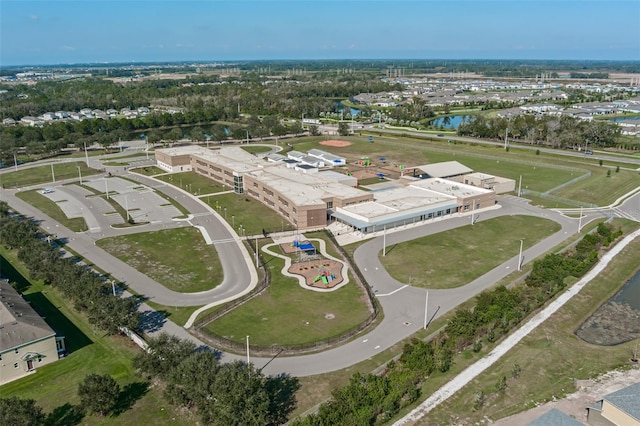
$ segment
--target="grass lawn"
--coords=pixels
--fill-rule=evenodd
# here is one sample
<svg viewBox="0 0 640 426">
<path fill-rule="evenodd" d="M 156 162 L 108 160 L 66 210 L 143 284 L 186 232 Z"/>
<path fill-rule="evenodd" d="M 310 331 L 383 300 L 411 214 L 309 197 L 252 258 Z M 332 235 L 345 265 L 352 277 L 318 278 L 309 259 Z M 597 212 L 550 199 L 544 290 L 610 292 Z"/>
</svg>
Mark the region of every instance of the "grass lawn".
<svg viewBox="0 0 640 426">
<path fill-rule="evenodd" d="M 222 192 L 226 190 L 230 190 L 229 186 L 225 187 L 222 184 L 194 172 L 184 172 L 182 173 L 169 174 L 155 177 L 158 179 L 183 189 L 194 195 L 211 194 Z"/>
<path fill-rule="evenodd" d="M 574 199 L 603 206 L 608 205 L 613 202 L 619 197 L 627 193 L 640 185 L 640 175 L 637 171 L 625 170 L 621 169 L 619 172 L 615 172 L 615 168 L 599 167 L 592 172 L 592 176 L 588 179 L 580 181 L 566 188 L 553 192 L 553 195 Z M 611 170 L 611 176 L 607 177 L 607 170 Z"/>
<path fill-rule="evenodd" d="M 525 250 L 560 229 L 560 225 L 550 220 L 531 216 L 506 216 L 485 221 L 391 246 L 387 247 L 386 256 L 379 255 L 381 262 L 390 275 L 399 281 L 419 287 L 443 289 L 458 287 L 467 284 L 510 258 L 518 255 L 521 238 Z"/>
<path fill-rule="evenodd" d="M 83 232 L 88 229 L 84 218 L 68 218 L 59 206 L 53 201 L 39 193 L 38 190 L 32 190 L 17 192 L 15 196 L 32 205 L 54 220 L 61 223 L 64 226 L 75 232 Z"/>
<path fill-rule="evenodd" d="M 202 306 L 184 306 L 186 307 L 178 306 L 170 306 L 162 305 L 148 300 L 144 302 L 155 310 L 163 314 L 167 318 L 173 322 L 180 326 L 184 326 L 191 315 L 191 314 Z"/>
<path fill-rule="evenodd" d="M 279 273 L 284 265 L 284 260 L 263 253 L 265 262 L 270 269 L 272 281 L 270 286 L 265 292 L 208 325 L 204 329 L 237 342 L 244 342 L 245 336 L 250 335 L 252 344 L 265 346 L 276 345 L 291 345 L 311 343 L 326 338 L 337 336 L 365 320 L 369 314 L 364 298 L 366 297 L 358 286 L 352 282 L 333 292 L 323 293 L 307 290 L 300 287 L 297 280 L 283 276 Z M 332 319 L 325 318 L 326 314 L 334 314 Z"/>
<path fill-rule="evenodd" d="M 118 236 L 102 239 L 95 242 L 99 246 L 118 258 L 172 290 L 180 292 L 198 292 L 208 290 L 217 286 L 223 279 L 222 268 L 215 247 L 206 244 L 200 232 L 195 228 L 190 227 Z"/>
<path fill-rule="evenodd" d="M 289 223 L 274 211 L 265 205 L 247 195 L 231 193 L 227 194 L 221 194 L 209 197 L 203 197 L 202 200 L 218 211 L 219 214 L 240 233 L 240 225 L 244 231 L 242 235 L 255 235 L 262 234 L 262 229 L 270 232 L 277 232 L 296 229 L 293 225 Z"/>
<path fill-rule="evenodd" d="M 640 250 L 640 241 L 636 240 L 611 262 L 607 268 L 568 303 L 519 343 L 500 360 L 443 404 L 434 410 L 419 425 L 436 425 L 450 423 L 452 413 L 471 424 L 482 421 L 485 416 L 495 420 L 523 411 L 534 406 L 575 391 L 574 379 L 587 379 L 619 367 L 628 367 L 632 347 L 637 344 L 638 340 L 615 346 L 599 346 L 586 343 L 574 335 L 574 331 L 591 315 L 598 305 L 607 301 L 638 269 L 637 254 Z M 472 410 L 475 394 L 484 391 L 487 403 L 477 411 Z M 495 385 L 501 376 L 507 376 L 507 390 L 503 393 L 496 392 Z M 519 377 L 513 379 L 511 371 L 515 363 L 519 364 L 522 370 Z"/>
<path fill-rule="evenodd" d="M 145 167 L 140 167 L 132 169 L 130 169 L 130 171 L 144 175 L 149 176 L 153 176 L 155 175 L 167 173 L 166 171 L 159 168 L 155 166 L 143 166 Z"/>
<path fill-rule="evenodd" d="M 135 375 L 131 359 L 141 350 L 127 338 L 116 336 L 106 336 L 93 330 L 84 317 L 72 309 L 62 294 L 38 281 L 27 280 L 24 268 L 16 259 L 16 254 L 0 247 L 0 258 L 3 274 L 17 284 L 24 296 L 32 305 L 60 335 L 64 335 L 69 354 L 63 359 L 37 369 L 36 373 L 1 386 L 1 397 L 33 398 L 48 413 L 54 413 L 49 424 L 71 424 L 96 425 L 100 424 L 135 425 L 142 423 L 152 425 L 176 424 L 183 425 L 193 424 L 193 419 L 185 419 L 171 406 L 165 402 L 159 389 L 149 386 L 142 378 Z M 104 418 L 94 415 L 83 415 L 76 389 L 85 376 L 93 373 L 111 375 L 121 386 L 119 414 Z M 10 264 L 4 259 L 10 259 Z"/>
<path fill-rule="evenodd" d="M 314 148 L 327 150 L 337 155 L 345 156 L 350 163 L 363 156 L 369 157 L 374 168 L 379 165 L 378 158 L 385 157 L 387 164 L 403 164 L 407 166 L 446 161 L 458 161 L 476 171 L 514 179 L 517 185 L 522 175 L 522 189 L 543 192 L 549 191 L 564 183 L 590 172 L 592 176 L 552 193 L 564 198 L 601 205 L 610 203 L 640 183 L 640 175 L 632 171 L 621 170 L 615 177 L 615 162 L 605 161 L 605 166 L 613 166 L 611 179 L 601 177 L 606 173 L 606 167 L 600 167 L 596 158 L 568 157 L 545 153 L 535 154 L 536 151 L 521 149 L 513 145 L 508 153 L 499 147 L 477 144 L 456 143 L 448 144 L 442 140 L 432 140 L 386 135 L 374 136 L 374 143 L 370 143 L 366 136 L 352 136 L 339 138 L 353 143 L 347 147 L 324 147 L 319 144 L 320 138 L 305 137 L 291 142 L 296 150 L 305 151 Z M 564 207 L 553 200 L 538 198 L 534 202 L 547 207 Z M 629 166 L 620 164 L 621 169 Z M 565 205 L 570 208 L 576 205 Z"/>
<path fill-rule="evenodd" d="M 266 146 L 242 146 L 242 149 L 252 154 L 256 154 L 269 152 L 273 148 Z"/>
<path fill-rule="evenodd" d="M 56 182 L 68 179 L 79 179 L 78 167 L 80 167 L 80 171 L 83 177 L 98 174 L 98 170 L 87 167 L 85 162 L 80 161 L 69 163 L 59 163 L 30 168 L 2 174 L 1 179 L 3 188 L 12 188 L 52 183 L 54 176 Z"/>
</svg>

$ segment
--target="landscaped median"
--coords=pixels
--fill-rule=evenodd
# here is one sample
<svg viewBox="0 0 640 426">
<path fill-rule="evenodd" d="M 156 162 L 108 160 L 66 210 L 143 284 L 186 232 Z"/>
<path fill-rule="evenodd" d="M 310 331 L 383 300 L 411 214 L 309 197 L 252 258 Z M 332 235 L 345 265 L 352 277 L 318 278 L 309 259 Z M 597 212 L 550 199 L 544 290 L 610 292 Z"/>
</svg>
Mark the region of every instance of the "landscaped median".
<svg viewBox="0 0 640 426">
<path fill-rule="evenodd" d="M 179 292 L 187 293 L 205 291 L 214 288 L 222 282 L 223 276 L 222 267 L 214 245 L 206 245 L 198 229 L 191 227 L 170 229 L 151 232 L 124 235 L 102 239 L 95 242 L 98 246 L 170 289 Z"/>
</svg>

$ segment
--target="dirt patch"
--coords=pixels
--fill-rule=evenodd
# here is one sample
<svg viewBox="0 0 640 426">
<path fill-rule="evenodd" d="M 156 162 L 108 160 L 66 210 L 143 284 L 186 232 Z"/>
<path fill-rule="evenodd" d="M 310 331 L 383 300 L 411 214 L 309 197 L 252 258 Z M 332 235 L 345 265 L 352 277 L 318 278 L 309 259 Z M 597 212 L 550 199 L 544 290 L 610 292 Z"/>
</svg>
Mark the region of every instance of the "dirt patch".
<svg viewBox="0 0 640 426">
<path fill-rule="evenodd" d="M 337 140 L 329 140 L 325 141 L 321 141 L 320 144 L 321 145 L 335 147 L 346 147 L 352 145 L 352 143 L 347 141 Z"/>
<path fill-rule="evenodd" d="M 342 264 L 338 261 L 327 259 L 320 259 L 318 260 L 313 260 L 292 264 L 288 271 L 291 273 L 303 276 L 307 285 L 311 287 L 322 288 L 332 288 L 341 283 L 344 279 L 341 274 L 342 268 Z"/>
<path fill-rule="evenodd" d="M 550 402 L 519 414 L 499 420 L 491 424 L 504 426 L 515 425 L 523 425 L 528 424 L 542 415 L 555 408 L 572 417 L 586 424 L 586 408 L 601 399 L 606 395 L 633 384 L 640 382 L 640 368 L 636 367 L 626 371 L 612 371 L 592 380 L 582 380 L 576 381 L 576 386 L 580 389 L 576 392 L 568 395 L 564 398 L 556 401 Z"/>
<path fill-rule="evenodd" d="M 587 342 L 598 345 L 615 345 L 635 339 L 640 337 L 640 311 L 634 310 L 628 303 L 620 303 L 612 300 L 602 306 L 577 330 L 576 335 Z"/>
</svg>

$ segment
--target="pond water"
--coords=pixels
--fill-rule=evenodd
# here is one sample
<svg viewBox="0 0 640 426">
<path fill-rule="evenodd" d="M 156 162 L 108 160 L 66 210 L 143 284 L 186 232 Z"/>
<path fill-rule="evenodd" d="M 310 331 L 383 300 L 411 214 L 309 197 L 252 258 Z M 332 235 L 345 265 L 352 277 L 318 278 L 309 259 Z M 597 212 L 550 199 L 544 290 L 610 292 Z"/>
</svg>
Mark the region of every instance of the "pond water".
<svg viewBox="0 0 640 426">
<path fill-rule="evenodd" d="M 612 298 L 597 309 L 595 313 L 582 324 L 576 332 L 577 336 L 590 343 L 600 345 L 614 345 L 640 338 L 640 269 L 634 275 Z"/>
<path fill-rule="evenodd" d="M 613 300 L 620 303 L 626 303 L 630 305 L 633 309 L 640 311 L 640 269 L 623 287 L 619 293 L 614 296 Z"/>
<path fill-rule="evenodd" d="M 616 122 L 629 121 L 633 121 L 640 120 L 640 116 L 637 116 L 633 117 L 623 117 L 613 118 L 608 121 Z"/>
<path fill-rule="evenodd" d="M 475 118 L 475 116 L 465 115 L 456 115 L 454 116 L 442 117 L 431 121 L 430 125 L 437 127 L 440 127 L 448 129 L 457 129 L 460 124 L 467 122 Z"/>
</svg>

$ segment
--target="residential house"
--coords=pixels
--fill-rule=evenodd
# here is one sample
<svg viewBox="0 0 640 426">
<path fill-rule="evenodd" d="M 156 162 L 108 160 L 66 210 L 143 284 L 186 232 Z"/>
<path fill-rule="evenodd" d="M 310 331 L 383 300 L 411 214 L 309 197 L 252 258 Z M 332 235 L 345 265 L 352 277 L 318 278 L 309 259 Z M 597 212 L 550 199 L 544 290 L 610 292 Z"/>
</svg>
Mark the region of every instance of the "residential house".
<svg viewBox="0 0 640 426">
<path fill-rule="evenodd" d="M 64 337 L 57 337 L 55 332 L 19 293 L 9 284 L 8 280 L 4 279 L 0 281 L 0 384 L 20 378 L 34 371 L 39 367 L 52 363 L 65 355 Z"/>
</svg>

